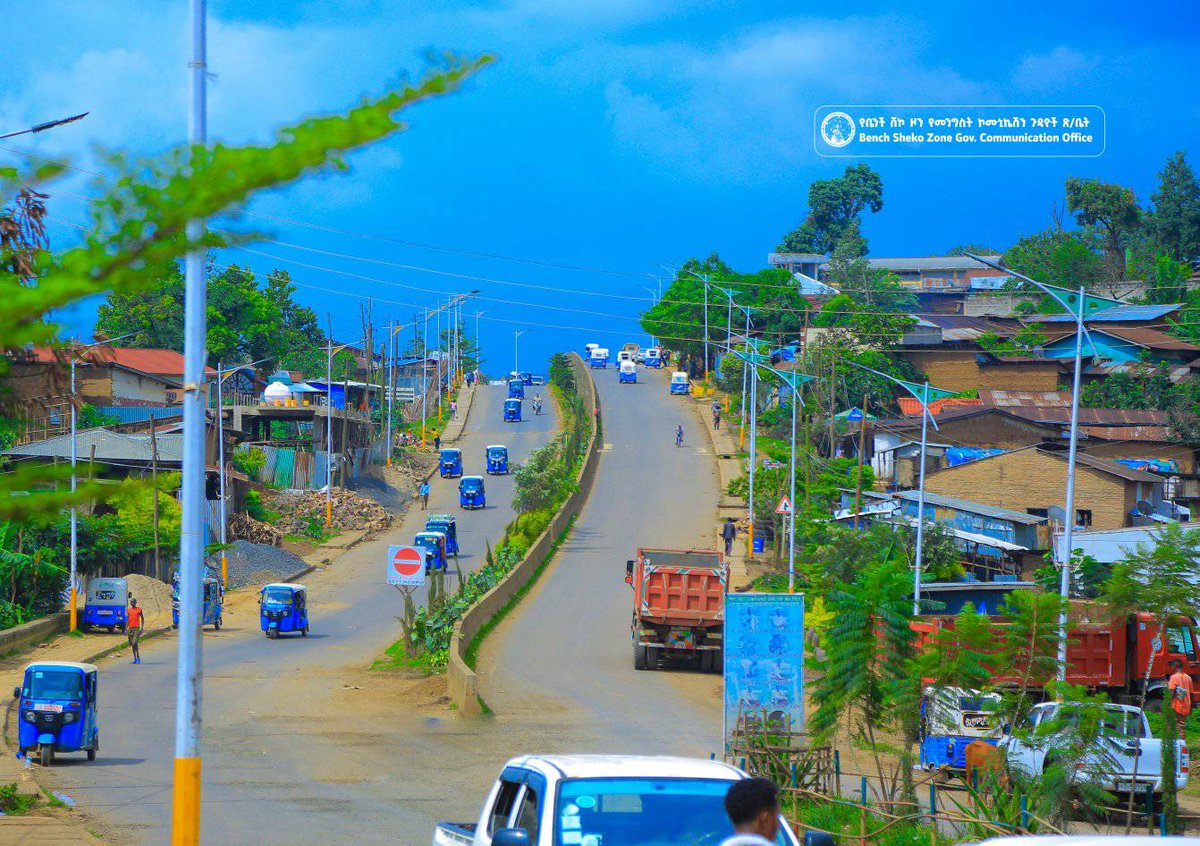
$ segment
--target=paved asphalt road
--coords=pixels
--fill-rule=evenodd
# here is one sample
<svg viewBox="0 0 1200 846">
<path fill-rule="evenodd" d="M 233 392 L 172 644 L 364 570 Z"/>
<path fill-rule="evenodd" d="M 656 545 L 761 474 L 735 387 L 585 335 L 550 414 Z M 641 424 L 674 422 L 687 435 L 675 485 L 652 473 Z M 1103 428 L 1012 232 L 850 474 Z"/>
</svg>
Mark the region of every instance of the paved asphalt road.
<svg viewBox="0 0 1200 846">
<path fill-rule="evenodd" d="M 212 844 L 262 843 L 266 844 L 397 843 L 397 831 L 421 832 L 420 842 L 428 842 L 430 815 L 416 812 L 404 796 L 423 793 L 422 778 L 412 769 L 414 756 L 433 768 L 436 758 L 408 745 L 408 761 L 390 753 L 403 741 L 384 732 L 393 721 L 360 716 L 341 704 L 364 668 L 399 636 L 400 595 L 383 583 L 386 545 L 409 542 L 423 519 L 418 510 L 391 532 L 344 555 L 330 570 L 309 576 L 312 635 L 268 641 L 258 629 L 257 605 L 245 599 L 228 614 L 223 631 L 205 633 L 203 841 Z M 158 845 L 169 841 L 175 700 L 176 642 L 173 636 L 145 644 L 142 666 L 131 667 L 126 656 L 103 663 L 100 695 L 101 754 L 95 764 L 63 757 L 48 776 L 124 841 Z M 553 431 L 553 414 L 546 413 L 515 425 L 501 422 L 502 387 L 485 386 L 476 394 L 467 429 L 461 441 L 467 473 L 481 473 L 485 444 L 507 442 L 514 460 L 521 461 Z M 469 571 L 481 562 L 485 537 L 494 543 L 511 517 L 511 477 L 487 477 L 488 509 L 463 514 L 457 507 L 457 482 L 434 480 L 430 509 L 458 512 L 463 567 Z M 444 799 L 445 791 L 432 789 L 423 799 L 431 803 Z"/>
<path fill-rule="evenodd" d="M 539 748 L 521 751 L 567 751 L 707 755 L 721 746 L 720 678 L 688 668 L 640 672 L 633 669 L 630 630 L 633 591 L 624 582 L 625 563 L 639 546 L 714 548 L 716 544 L 717 479 L 715 462 L 693 400 L 668 395 L 667 374 L 640 369 L 638 385 L 618 384 L 614 370 L 593 371 L 601 397 L 605 447 L 597 481 L 585 509 L 555 561 L 518 613 L 504 623 L 484 645 L 480 655 L 481 695 L 510 727 L 543 725 Z M 685 446 L 673 445 L 676 424 L 684 424 Z"/>
</svg>

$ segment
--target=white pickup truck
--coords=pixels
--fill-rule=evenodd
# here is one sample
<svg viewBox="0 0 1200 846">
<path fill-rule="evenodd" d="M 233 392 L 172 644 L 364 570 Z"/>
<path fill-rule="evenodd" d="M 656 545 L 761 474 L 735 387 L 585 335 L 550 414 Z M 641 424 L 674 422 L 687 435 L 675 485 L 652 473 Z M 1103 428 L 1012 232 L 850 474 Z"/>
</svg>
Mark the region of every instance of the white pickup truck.
<svg viewBox="0 0 1200 846">
<path fill-rule="evenodd" d="M 1137 794 L 1143 794 L 1149 785 L 1156 794 L 1162 791 L 1161 765 L 1162 741 L 1153 737 L 1144 713 L 1136 706 L 1107 704 L 1100 737 L 1104 747 L 1087 756 L 1082 777 L 1113 793 L 1127 794 L 1136 788 Z M 1047 726 L 1060 719 L 1061 703 L 1047 702 L 1035 706 L 1031 711 L 1022 734 L 1027 736 L 1006 735 L 999 743 L 1011 765 L 1031 775 L 1040 775 L 1055 755 L 1053 730 L 1048 734 L 1036 731 L 1039 726 Z M 1186 785 L 1188 774 L 1188 749 L 1181 741 L 1178 746 L 1177 784 L 1181 791 Z M 1134 759 L 1138 759 L 1136 785 L 1134 781 Z"/>
<path fill-rule="evenodd" d="M 733 832 L 722 802 L 731 783 L 748 777 L 741 770 L 717 761 L 680 758 L 607 755 L 572 755 L 568 756 L 523 756 L 508 761 L 490 792 L 477 823 L 437 823 L 432 846 L 694 846 L 716 846 Z M 775 846 L 799 846 L 795 837 L 784 822 Z"/>
</svg>

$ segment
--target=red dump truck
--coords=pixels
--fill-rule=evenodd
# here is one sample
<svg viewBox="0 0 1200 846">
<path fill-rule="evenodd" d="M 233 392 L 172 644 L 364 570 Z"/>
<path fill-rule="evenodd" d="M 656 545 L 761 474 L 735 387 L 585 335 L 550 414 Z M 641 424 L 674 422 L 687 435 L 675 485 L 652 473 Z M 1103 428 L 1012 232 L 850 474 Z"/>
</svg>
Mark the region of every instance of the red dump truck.
<svg viewBox="0 0 1200 846">
<path fill-rule="evenodd" d="M 703 672 L 721 672 L 723 668 L 723 642 L 724 604 L 727 581 L 727 568 L 719 551 L 638 548 L 635 559 L 627 560 L 626 581 L 633 587 L 634 603 L 631 628 L 635 670 L 657 669 L 661 663 L 671 658 L 694 660 Z"/>
<path fill-rule="evenodd" d="M 1185 673 L 1192 677 L 1196 687 L 1195 700 L 1200 703 L 1200 638 L 1195 620 L 1190 618 L 1168 625 L 1161 642 L 1154 644 L 1160 630 L 1152 615 L 1141 613 L 1114 620 L 1105 620 L 1103 609 L 1096 607 L 1085 609 L 1075 607 L 1073 617 L 1082 614 L 1083 620 L 1075 620 L 1069 630 L 1067 682 L 1108 693 L 1115 702 L 1130 702 L 1140 695 L 1147 663 L 1153 650 L 1154 656 L 1148 688 L 1148 707 L 1157 708 L 1166 687 L 1168 659 L 1179 658 L 1183 663 Z M 922 617 L 912 628 L 930 638 L 938 628 L 953 626 L 953 617 Z M 996 678 L 998 684 L 1013 683 L 1016 678 Z M 994 625 L 1004 626 L 1003 618 L 997 618 Z"/>
</svg>

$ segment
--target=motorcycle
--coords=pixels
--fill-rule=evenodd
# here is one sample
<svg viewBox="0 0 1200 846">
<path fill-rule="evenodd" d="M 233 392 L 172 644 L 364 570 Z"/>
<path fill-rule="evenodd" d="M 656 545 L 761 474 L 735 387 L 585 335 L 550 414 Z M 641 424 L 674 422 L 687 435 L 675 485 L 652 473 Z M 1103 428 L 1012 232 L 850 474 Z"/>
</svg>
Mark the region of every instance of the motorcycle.
<svg viewBox="0 0 1200 846">
<path fill-rule="evenodd" d="M 542 412 L 542 405 L 541 400 L 535 399 L 532 405 L 535 415 L 540 415 Z"/>
</svg>

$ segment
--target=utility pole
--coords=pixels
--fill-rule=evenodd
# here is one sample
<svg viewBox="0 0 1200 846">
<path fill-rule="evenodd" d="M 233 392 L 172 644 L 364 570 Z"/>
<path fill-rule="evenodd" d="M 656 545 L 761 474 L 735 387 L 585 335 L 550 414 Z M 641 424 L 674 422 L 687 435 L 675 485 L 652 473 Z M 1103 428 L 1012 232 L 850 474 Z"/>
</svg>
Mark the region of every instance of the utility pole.
<svg viewBox="0 0 1200 846">
<path fill-rule="evenodd" d="M 218 463 L 220 506 L 219 510 L 220 518 L 221 570 L 222 585 L 228 584 L 228 571 L 227 552 L 225 548 L 227 541 L 227 506 L 225 458 L 223 428 L 223 381 L 224 375 L 223 364 L 219 361 L 217 371 L 217 411 L 218 433 Z"/>
<path fill-rule="evenodd" d="M 395 345 L 395 336 L 396 332 L 394 320 L 389 323 L 388 342 L 386 346 L 388 361 L 387 373 L 386 432 L 386 465 L 391 467 L 393 446 L 392 435 L 392 422 L 394 407 Z"/>
<path fill-rule="evenodd" d="M 428 327 L 428 309 L 427 306 L 424 310 L 424 322 L 422 336 L 422 389 L 421 412 L 422 417 L 421 430 L 421 445 L 424 449 L 426 442 L 427 401 L 428 381 L 428 345 L 427 341 Z"/>
<path fill-rule="evenodd" d="M 77 630 L 77 536 L 78 508 L 74 500 L 77 484 L 77 433 L 76 364 L 79 357 L 72 352 L 70 380 L 71 395 L 70 412 L 71 436 L 71 483 L 72 501 L 70 513 L 70 546 L 69 631 L 73 632 Z"/>
<path fill-rule="evenodd" d="M 860 431 L 859 436 L 855 505 L 855 520 L 854 524 L 856 528 L 861 528 L 861 510 L 863 479 L 863 456 L 865 448 L 865 437 L 867 424 L 866 413 L 868 396 L 864 393 L 861 407 L 862 417 L 860 421 Z"/>
<path fill-rule="evenodd" d="M 333 353 L 332 330 L 330 325 L 330 332 L 327 343 L 327 377 L 326 381 L 327 391 L 326 414 L 327 423 L 326 428 L 326 454 L 327 458 L 326 489 L 326 518 L 325 522 L 326 530 L 332 529 L 332 513 L 331 494 L 333 483 L 333 427 L 332 416 L 333 412 L 332 383 L 332 367 Z M 344 406 L 346 405 L 344 396 Z"/>
<path fill-rule="evenodd" d="M 160 553 L 159 532 L 160 510 L 158 482 L 158 456 L 156 430 L 157 426 L 156 418 L 152 415 L 150 419 L 151 428 L 150 433 L 151 446 L 153 499 L 153 518 L 154 566 L 154 577 L 161 580 L 160 563 Z"/>
<path fill-rule="evenodd" d="M 204 396 L 206 324 L 206 288 L 204 274 L 204 251 L 196 246 L 187 253 L 185 264 L 185 299 L 183 413 L 183 455 L 179 633 L 172 834 L 172 846 L 199 846 L 200 836 L 202 764 L 200 742 L 202 719 L 202 653 L 201 632 L 204 553 L 205 469 L 205 410 Z M 193 152 L 206 145 L 206 0 L 190 0 L 191 36 L 189 141 Z M 186 224 L 188 242 L 197 245 L 204 236 L 205 222 L 195 218 Z"/>
<path fill-rule="evenodd" d="M 519 376 L 518 347 L 518 342 L 521 335 L 525 334 L 527 330 L 514 330 L 514 370 Z"/>
</svg>

